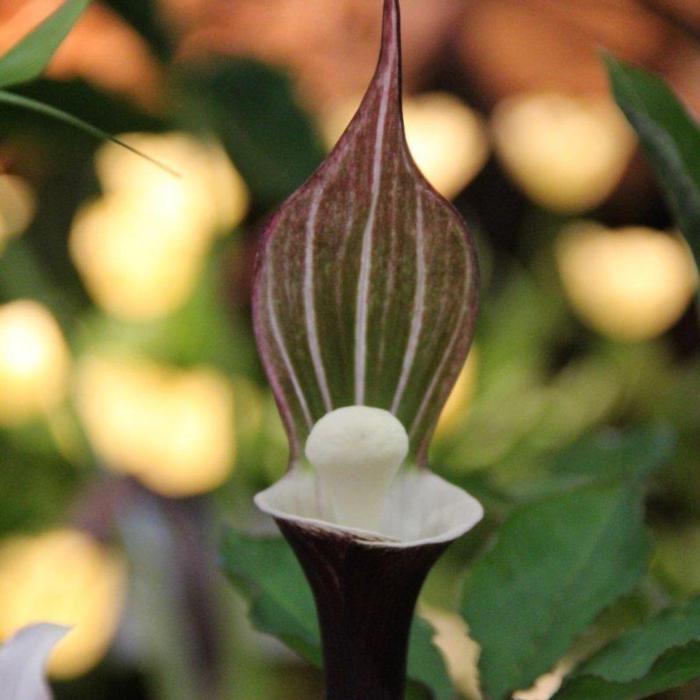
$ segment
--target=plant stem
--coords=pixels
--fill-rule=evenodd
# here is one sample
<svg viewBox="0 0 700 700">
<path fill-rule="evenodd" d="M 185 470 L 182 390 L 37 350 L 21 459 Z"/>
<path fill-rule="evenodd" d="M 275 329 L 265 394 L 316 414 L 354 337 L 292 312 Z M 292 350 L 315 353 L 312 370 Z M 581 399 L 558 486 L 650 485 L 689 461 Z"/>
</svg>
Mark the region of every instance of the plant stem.
<svg viewBox="0 0 700 700">
<path fill-rule="evenodd" d="M 391 548 L 359 540 L 344 532 L 309 527 L 297 522 L 278 520 L 278 525 L 297 555 L 313 591 L 320 624 L 327 700 L 402 700 L 404 696 L 409 632 L 417 598 L 427 573 L 446 547 L 445 543 L 402 548 Z"/>
</svg>

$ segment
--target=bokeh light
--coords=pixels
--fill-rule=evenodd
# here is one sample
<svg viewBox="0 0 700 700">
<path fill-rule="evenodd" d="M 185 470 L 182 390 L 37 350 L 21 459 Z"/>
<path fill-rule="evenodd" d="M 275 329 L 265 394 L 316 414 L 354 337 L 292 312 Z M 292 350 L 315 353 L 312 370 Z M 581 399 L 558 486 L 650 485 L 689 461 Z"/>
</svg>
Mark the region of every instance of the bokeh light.
<svg viewBox="0 0 700 700">
<path fill-rule="evenodd" d="M 455 96 L 448 93 L 427 93 L 405 98 L 404 103 L 404 118 L 407 139 L 413 158 L 424 175 L 439 192 L 448 199 L 452 199 L 466 187 L 482 168 L 489 154 L 489 145 L 487 132 L 483 119 L 473 110 Z M 321 119 L 321 128 L 326 144 L 329 149 L 335 144 L 356 111 L 360 99 L 354 98 L 345 101 L 328 111 Z"/>
<path fill-rule="evenodd" d="M 125 567 L 120 558 L 79 530 L 59 529 L 32 536 L 13 536 L 0 543 L 0 639 L 7 639 L 27 624 L 46 621 L 71 627 L 70 631 L 50 656 L 49 672 L 55 678 L 70 678 L 87 672 L 104 656 L 116 632 L 124 603 L 126 579 Z"/>
<path fill-rule="evenodd" d="M 248 193 L 242 180 L 220 147 L 180 133 L 161 135 L 134 134 L 122 136 L 124 140 L 180 172 L 179 178 L 169 174 L 113 144 L 105 145 L 97 155 L 97 172 L 105 192 L 100 198 L 83 206 L 75 218 L 69 241 L 71 256 L 91 296 L 109 313 L 119 318 L 136 321 L 152 320 L 173 312 L 187 300 L 201 270 L 210 245 L 217 235 L 228 232 L 240 222 L 248 208 Z"/>
<path fill-rule="evenodd" d="M 581 221 L 567 226 L 561 233 L 556 246 L 559 271 L 567 297 L 580 317 L 593 328 L 612 338 L 629 341 L 637 341 L 655 337 L 665 332 L 677 321 L 688 305 L 697 285 L 697 270 L 687 245 L 679 236 L 643 227 L 630 227 L 612 230 L 593 222 Z"/>
<path fill-rule="evenodd" d="M 582 212 L 597 206 L 609 196 L 618 184 L 632 155 L 636 141 L 633 133 L 616 106 L 607 98 L 586 98 L 554 93 L 541 93 L 508 98 L 498 104 L 492 115 L 492 130 L 498 156 L 514 180 L 535 203 L 558 212 Z"/>
<path fill-rule="evenodd" d="M 36 200 L 34 192 L 28 182 L 19 176 L 0 174 L 0 255 L 8 239 L 24 232 L 31 222 L 34 216 L 36 207 Z"/>
<path fill-rule="evenodd" d="M 182 370 L 142 361 L 90 356 L 81 360 L 78 367 L 75 394 L 77 407 L 94 450 L 107 467 L 136 477 L 153 490 L 169 497 L 181 497 L 205 492 L 219 486 L 230 474 L 235 458 L 234 412 L 233 392 L 229 380 L 208 367 Z"/>
<path fill-rule="evenodd" d="M 478 364 L 478 353 L 477 348 L 473 346 L 443 409 L 436 428 L 436 436 L 441 437 L 450 433 L 467 415 L 476 387 Z"/>
<path fill-rule="evenodd" d="M 67 389 L 70 358 L 67 346 L 59 325 L 48 309 L 35 301 L 19 300 L 0 306 L 0 407 L 0 424 L 12 425 L 24 422 L 56 406 L 64 399 Z"/>
</svg>

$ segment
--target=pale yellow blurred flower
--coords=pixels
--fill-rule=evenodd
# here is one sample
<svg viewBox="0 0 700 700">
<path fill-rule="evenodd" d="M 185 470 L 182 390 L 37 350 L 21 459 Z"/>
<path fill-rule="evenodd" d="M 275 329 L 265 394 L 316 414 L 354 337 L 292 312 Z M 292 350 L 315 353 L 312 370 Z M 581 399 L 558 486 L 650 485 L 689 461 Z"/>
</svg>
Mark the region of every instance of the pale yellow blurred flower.
<svg viewBox="0 0 700 700">
<path fill-rule="evenodd" d="M 166 496 L 179 497 L 206 492 L 220 485 L 230 475 L 235 459 L 234 402 L 232 386 L 225 377 L 208 368 L 181 370 L 142 361 L 122 360 L 93 356 L 79 362 L 75 393 L 77 408 L 95 452 L 109 468 L 135 476 L 151 489 Z"/>
<path fill-rule="evenodd" d="M 22 177 L 0 173 L 0 255 L 7 241 L 7 240 L 24 232 L 31 222 L 34 216 L 36 208 L 36 200 L 34 192 L 28 183 Z"/>
<path fill-rule="evenodd" d="M 60 327 L 48 309 L 35 301 L 19 300 L 0 306 L 0 425 L 13 425 L 29 420 L 57 406 L 66 396 L 70 359 L 69 352 Z"/>
<path fill-rule="evenodd" d="M 583 212 L 601 204 L 613 191 L 620 181 L 634 151 L 636 140 L 633 132 L 618 109 L 608 97 L 577 97 L 554 93 L 534 93 L 506 99 L 497 105 L 492 115 L 492 130 L 497 153 L 504 166 L 516 182 L 533 201 L 551 210 L 562 212 Z"/>
<path fill-rule="evenodd" d="M 489 154 L 488 134 L 482 118 L 474 111 L 455 96 L 448 93 L 426 93 L 406 98 L 404 102 L 404 118 L 407 139 L 413 158 L 423 174 L 442 195 L 449 199 L 454 198 L 469 184 L 482 168 Z M 329 149 L 335 144 L 359 106 L 359 97 L 342 102 L 322 115 L 320 126 L 326 144 Z"/>
<path fill-rule="evenodd" d="M 68 678 L 80 675 L 89 670 L 104 656 L 117 629 L 124 601 L 126 582 L 125 567 L 121 559 L 80 531 L 60 529 L 33 536 L 16 536 L 0 542 L 0 639 L 4 640 L 29 623 L 46 621 L 71 627 L 70 631 L 56 647 L 50 658 L 49 673 L 56 678 Z"/>
<path fill-rule="evenodd" d="M 478 362 L 478 355 L 477 348 L 473 346 L 443 409 L 436 428 L 436 437 L 441 437 L 452 431 L 458 424 L 463 417 L 467 415 L 476 386 Z"/>
<path fill-rule="evenodd" d="M 143 321 L 156 319 L 175 311 L 187 300 L 202 269 L 206 254 L 214 238 L 240 223 L 247 210 L 249 198 L 245 185 L 221 148 L 211 142 L 201 142 L 186 134 L 171 133 L 163 135 L 128 134 L 121 137 L 130 144 L 178 171 L 182 177 L 173 177 L 148 162 L 112 144 L 102 147 L 96 158 L 97 173 L 104 189 L 104 196 L 81 208 L 75 218 L 69 242 L 71 256 L 91 296 L 110 314 L 128 320 Z"/>
<path fill-rule="evenodd" d="M 578 315 L 594 329 L 612 338 L 629 341 L 637 341 L 655 337 L 667 331 L 680 317 L 688 305 L 697 286 L 697 271 L 689 248 L 680 236 L 642 227 L 630 227 L 612 230 L 593 222 L 581 221 L 568 226 L 561 232 L 556 248 L 558 266 L 565 293 Z"/>
</svg>

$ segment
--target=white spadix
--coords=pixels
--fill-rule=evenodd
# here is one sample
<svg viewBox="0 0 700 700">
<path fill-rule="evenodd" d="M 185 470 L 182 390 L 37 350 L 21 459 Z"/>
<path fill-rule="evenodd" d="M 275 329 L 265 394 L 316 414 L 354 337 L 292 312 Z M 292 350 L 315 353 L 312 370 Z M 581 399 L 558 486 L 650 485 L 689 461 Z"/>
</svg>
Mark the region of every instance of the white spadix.
<svg viewBox="0 0 700 700">
<path fill-rule="evenodd" d="M 407 455 L 409 446 L 406 430 L 398 419 L 386 410 L 364 406 L 348 406 L 329 412 L 315 424 L 306 442 L 306 457 L 316 470 L 323 496 L 329 499 L 336 523 L 343 526 L 374 530 L 378 529 L 388 489 Z"/>
</svg>

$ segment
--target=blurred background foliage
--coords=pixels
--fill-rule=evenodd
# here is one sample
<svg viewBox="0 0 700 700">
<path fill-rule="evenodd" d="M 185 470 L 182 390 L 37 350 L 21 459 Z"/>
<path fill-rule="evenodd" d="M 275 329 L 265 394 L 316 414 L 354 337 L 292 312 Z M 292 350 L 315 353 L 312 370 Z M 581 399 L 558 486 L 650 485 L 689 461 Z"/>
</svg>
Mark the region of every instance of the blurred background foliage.
<svg viewBox="0 0 700 700">
<path fill-rule="evenodd" d="M 180 172 L 176 179 L 134 155 L 35 113 L 0 106 L 0 640 L 36 618 L 76 625 L 50 662 L 57 698 L 295 700 L 319 694 L 319 674 L 268 636 L 252 631 L 241 597 L 225 586 L 216 556 L 223 523 L 265 534 L 274 530 L 252 507 L 252 495 L 284 473 L 287 443 L 255 352 L 249 311 L 256 242 L 265 219 L 310 174 L 342 132 L 371 76 L 377 51 L 380 5 L 376 0 L 103 0 L 93 2 L 54 58 L 44 78 L 16 90 L 87 120 Z M 429 580 L 421 604 L 459 693 L 476 699 L 475 649 L 455 612 L 466 570 L 512 509 L 569 488 L 613 476 L 649 460 L 659 462 L 646 503 L 653 548 L 651 573 L 576 645 L 594 648 L 665 603 L 700 593 L 700 337 L 696 297 L 697 270 L 624 118 L 614 105 L 597 51 L 601 47 L 664 75 L 693 113 L 700 112 L 700 14 L 693 0 L 403 0 L 406 121 L 409 141 L 420 168 L 465 217 L 477 235 L 483 271 L 483 307 L 474 348 L 441 419 L 432 447 L 432 468 L 485 501 L 487 522 L 450 549 Z M 0 54 L 58 6 L 58 0 L 0 0 Z M 549 698 L 564 672 L 560 667 L 523 698 Z M 274 590 L 275 561 L 262 559 L 258 570 Z M 700 691 L 690 687 L 666 697 L 692 698 Z"/>
</svg>

